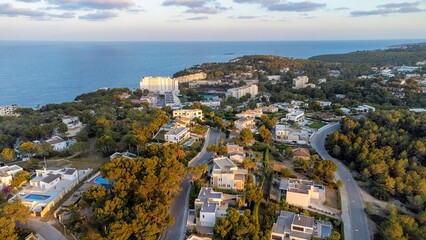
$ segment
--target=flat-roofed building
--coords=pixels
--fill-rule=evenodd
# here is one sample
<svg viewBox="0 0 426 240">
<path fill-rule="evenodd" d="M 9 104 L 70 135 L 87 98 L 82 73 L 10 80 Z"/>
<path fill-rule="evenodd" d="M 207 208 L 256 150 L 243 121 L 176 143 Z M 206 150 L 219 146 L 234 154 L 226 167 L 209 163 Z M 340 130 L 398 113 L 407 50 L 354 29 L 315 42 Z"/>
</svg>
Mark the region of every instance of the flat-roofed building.
<svg viewBox="0 0 426 240">
<path fill-rule="evenodd" d="M 286 195 L 286 201 L 291 205 L 306 208 L 310 206 L 322 204 L 325 200 L 325 189 L 322 184 L 317 184 L 312 181 L 299 179 L 288 179 L 281 179 L 280 186 L 281 193 Z"/>
<path fill-rule="evenodd" d="M 245 169 L 238 168 L 228 157 L 220 157 L 213 159 L 213 168 L 211 174 L 211 186 L 218 188 L 240 190 L 240 191 L 244 190 L 244 186 L 248 171 Z"/>
<path fill-rule="evenodd" d="M 263 114 L 263 109 L 261 108 L 258 108 L 254 109 L 249 109 L 240 113 L 236 114 L 236 117 L 243 118 L 243 117 L 247 118 L 251 117 L 252 118 L 260 118 Z"/>
<path fill-rule="evenodd" d="M 17 165 L 12 165 L 10 166 L 6 166 L 0 167 L 0 181 L 4 187 L 10 185 L 15 175 L 20 172 L 23 171 L 23 168 Z M 1 191 L 1 187 L 0 189 Z"/>
<path fill-rule="evenodd" d="M 286 116 L 285 120 L 294 123 L 300 123 L 304 122 L 305 118 L 304 111 L 301 110 L 297 110 L 286 114 Z"/>
<path fill-rule="evenodd" d="M 313 231 L 315 220 L 313 217 L 306 216 L 286 211 L 281 211 L 279 216 L 276 221 L 273 225 L 272 229 L 271 238 L 273 240 L 310 240 L 313 235 Z"/>
<path fill-rule="evenodd" d="M 195 209 L 200 211 L 199 217 L 200 225 L 204 227 L 214 227 L 216 219 L 224 214 L 226 215 L 226 208 L 225 212 L 219 213 L 219 207 L 221 206 L 223 195 L 224 194 L 220 192 L 216 192 L 211 188 L 202 187 L 197 198 L 194 203 Z"/>
<path fill-rule="evenodd" d="M 140 89 L 144 90 L 145 89 L 150 90 L 148 91 L 160 94 L 164 94 L 167 92 L 174 92 L 175 94 L 179 94 L 178 81 L 170 78 L 171 77 L 156 77 L 148 76 L 150 77 L 145 77 L 141 79 L 140 84 Z"/>
<path fill-rule="evenodd" d="M 247 117 L 249 118 L 244 117 L 235 121 L 234 124 L 237 129 L 241 131 L 243 129 L 248 129 L 252 131 L 252 133 L 255 129 L 255 127 L 256 125 L 253 117 Z"/>
<path fill-rule="evenodd" d="M 306 76 L 299 76 L 293 79 L 293 88 L 296 89 L 304 88 L 308 87 L 315 88 L 315 84 L 309 83 L 309 78 Z"/>
<path fill-rule="evenodd" d="M 248 93 L 252 96 L 250 97 L 255 97 L 258 93 L 258 86 L 254 84 L 252 85 L 246 85 L 241 87 L 228 89 L 226 95 L 228 97 L 234 97 L 238 99 L 244 96 Z"/>
<path fill-rule="evenodd" d="M 185 140 L 189 139 L 190 135 L 189 130 L 188 128 L 176 128 L 171 130 L 165 134 L 165 139 L 167 142 L 178 143 L 182 142 Z"/>
<path fill-rule="evenodd" d="M 193 118 L 199 118 L 197 119 L 203 120 L 203 114 L 202 110 L 198 109 L 181 109 L 179 110 L 174 110 L 173 112 L 173 116 L 174 118 L 179 117 L 186 117 L 190 119 L 191 120 L 195 119 Z"/>
<path fill-rule="evenodd" d="M 164 101 L 164 105 L 166 106 L 170 106 L 173 110 L 177 109 L 181 109 L 182 108 L 182 104 L 179 98 L 176 94 L 177 93 L 171 92 L 166 92 L 165 94 Z"/>
</svg>

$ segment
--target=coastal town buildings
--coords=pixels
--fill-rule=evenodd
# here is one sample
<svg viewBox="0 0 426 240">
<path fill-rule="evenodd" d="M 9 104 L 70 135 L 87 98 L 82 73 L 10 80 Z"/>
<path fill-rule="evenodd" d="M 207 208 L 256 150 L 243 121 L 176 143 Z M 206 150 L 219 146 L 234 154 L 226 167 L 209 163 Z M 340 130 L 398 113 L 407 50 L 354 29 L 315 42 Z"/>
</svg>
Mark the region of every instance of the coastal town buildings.
<svg viewBox="0 0 426 240">
<path fill-rule="evenodd" d="M 274 224 L 273 224 L 271 236 L 271 240 L 311 240 L 314 232 L 314 227 L 315 219 L 312 217 L 301 215 L 286 211 L 281 211 L 279 216 Z"/>
<path fill-rule="evenodd" d="M 310 152 L 308 148 L 295 148 L 297 149 L 293 149 L 293 157 L 296 159 L 306 160 L 310 160 L 311 156 Z"/>
<path fill-rule="evenodd" d="M 355 108 L 355 110 L 359 112 L 373 112 L 375 111 L 375 107 L 374 107 L 367 105 L 362 105 Z"/>
<path fill-rule="evenodd" d="M 298 128 L 293 127 L 288 125 L 277 124 L 274 128 L 273 135 L 275 141 L 289 143 L 307 144 L 309 143 L 310 133 L 306 129 Z"/>
<path fill-rule="evenodd" d="M 194 204 L 196 211 L 199 211 L 199 225 L 203 227 L 214 227 L 217 217 L 225 217 L 227 213 L 226 210 L 228 206 L 223 200 L 223 193 L 219 192 L 216 192 L 211 188 L 202 187 L 199 192 L 198 196 L 195 200 Z"/>
<path fill-rule="evenodd" d="M 300 110 L 295 110 L 297 111 L 290 112 L 286 114 L 285 121 L 287 121 L 293 123 L 297 123 L 299 124 L 304 122 L 305 118 L 304 111 Z"/>
<path fill-rule="evenodd" d="M 172 92 L 176 94 L 179 94 L 178 81 L 170 78 L 171 77 L 153 77 L 149 76 L 151 77 L 145 77 L 141 79 L 140 84 L 140 89 L 144 90 L 145 89 L 155 93 L 161 94 L 165 94 L 167 92 Z"/>
<path fill-rule="evenodd" d="M 244 190 L 244 186 L 248 172 L 246 169 L 242 169 L 238 167 L 227 157 L 219 157 L 213 159 L 213 166 L 211 174 L 211 186 L 216 188 L 229 189 L 237 190 L 241 191 Z"/>
<path fill-rule="evenodd" d="M 258 93 L 258 86 L 253 84 L 254 85 L 246 85 L 241 87 L 228 89 L 226 95 L 228 97 L 234 97 L 238 99 L 244 96 L 248 93 L 253 97 L 257 95 Z"/>
<path fill-rule="evenodd" d="M 20 106 L 13 104 L 15 105 L 12 105 L 0 107 L 0 116 L 17 116 L 16 111 L 19 107 Z"/>
<path fill-rule="evenodd" d="M 254 109 L 249 109 L 243 112 L 236 114 L 236 117 L 243 118 L 260 118 L 263 114 L 263 109 L 261 108 L 258 108 Z"/>
<path fill-rule="evenodd" d="M 244 161 L 245 155 L 244 148 L 234 143 L 228 143 L 226 147 L 227 149 L 228 157 L 233 161 L 238 163 L 242 163 Z"/>
<path fill-rule="evenodd" d="M 73 116 L 65 116 L 62 118 L 62 122 L 67 126 L 67 130 L 66 135 L 69 137 L 74 137 L 83 129 L 84 125 L 80 122 L 79 117 Z"/>
<path fill-rule="evenodd" d="M 176 143 L 180 143 L 184 141 L 185 140 L 189 139 L 190 136 L 189 129 L 185 127 L 180 127 L 171 130 L 165 134 L 165 140 L 168 142 Z"/>
<path fill-rule="evenodd" d="M 197 119 L 203 120 L 203 114 L 202 110 L 198 109 L 182 109 L 178 110 L 174 110 L 173 113 L 173 118 L 182 117 L 186 117 L 190 119 L 191 120 L 195 119 L 193 118 L 199 118 Z"/>
<path fill-rule="evenodd" d="M 289 178 L 291 179 L 281 179 L 280 186 L 281 193 L 285 195 L 287 203 L 294 206 L 305 208 L 312 206 L 317 206 L 322 204 L 325 200 L 325 189 L 322 184 L 317 184 L 312 181 L 300 179 L 295 179 Z"/>
<path fill-rule="evenodd" d="M 309 78 L 306 76 L 299 76 L 293 79 L 293 88 L 296 89 L 304 88 L 308 87 L 315 88 L 315 84 L 309 83 Z"/>
<path fill-rule="evenodd" d="M 253 117 L 242 117 L 234 122 L 235 127 L 239 130 L 241 131 L 243 129 L 248 129 L 254 132 L 256 128 L 256 125 Z"/>
<path fill-rule="evenodd" d="M 175 92 L 167 92 L 165 93 L 164 102 L 164 106 L 168 106 L 172 108 L 173 109 L 181 109 L 183 107 L 181 102 L 179 98 Z"/>
<path fill-rule="evenodd" d="M 68 148 L 70 144 L 69 142 L 58 136 L 52 136 L 51 138 L 46 140 L 46 142 L 50 144 L 53 148 L 53 150 L 58 151 L 62 151 Z"/>
</svg>

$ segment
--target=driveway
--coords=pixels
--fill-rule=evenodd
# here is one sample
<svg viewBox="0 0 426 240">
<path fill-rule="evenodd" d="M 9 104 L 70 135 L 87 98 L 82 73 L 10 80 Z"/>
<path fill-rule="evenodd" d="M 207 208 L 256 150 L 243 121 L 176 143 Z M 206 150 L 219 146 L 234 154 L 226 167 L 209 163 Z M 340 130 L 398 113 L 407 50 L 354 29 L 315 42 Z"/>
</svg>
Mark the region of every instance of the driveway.
<svg viewBox="0 0 426 240">
<path fill-rule="evenodd" d="M 60 232 L 48 222 L 42 222 L 38 220 L 34 219 L 31 219 L 27 222 L 29 223 L 29 227 L 33 230 L 45 240 L 67 240 L 67 238 Z"/>
<path fill-rule="evenodd" d="M 342 217 L 345 229 L 345 240 L 356 240 L 361 239 L 366 240 L 371 239 L 371 236 L 367 216 L 364 210 L 364 203 L 360 193 L 360 189 L 347 167 L 337 159 L 331 157 L 325 148 L 325 138 L 330 134 L 340 129 L 340 123 L 334 123 L 323 127 L 314 134 L 311 139 L 311 145 L 318 153 L 322 159 L 330 160 L 334 161 L 337 165 L 336 179 L 339 179 L 343 181 L 343 187 L 341 188 L 342 208 Z"/>
</svg>

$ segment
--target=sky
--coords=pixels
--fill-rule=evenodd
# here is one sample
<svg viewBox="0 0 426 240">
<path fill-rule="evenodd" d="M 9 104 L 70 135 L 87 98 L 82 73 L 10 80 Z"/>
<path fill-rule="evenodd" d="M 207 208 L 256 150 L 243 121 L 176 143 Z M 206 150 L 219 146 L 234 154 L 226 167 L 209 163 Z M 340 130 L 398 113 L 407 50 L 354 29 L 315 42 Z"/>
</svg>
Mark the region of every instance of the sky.
<svg viewBox="0 0 426 240">
<path fill-rule="evenodd" d="M 107 41 L 256 41 L 305 40 L 359 40 L 382 39 L 426 39 L 426 0 L 411 1 L 383 0 L 240 0 L 0 0 L 0 40 Z"/>
</svg>

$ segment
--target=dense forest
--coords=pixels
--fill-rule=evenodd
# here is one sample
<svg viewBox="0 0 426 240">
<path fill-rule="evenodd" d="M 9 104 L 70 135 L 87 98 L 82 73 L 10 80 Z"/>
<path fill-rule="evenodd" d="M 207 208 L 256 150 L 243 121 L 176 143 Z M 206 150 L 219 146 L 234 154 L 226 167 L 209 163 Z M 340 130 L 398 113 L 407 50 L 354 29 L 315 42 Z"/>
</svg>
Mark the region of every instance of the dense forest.
<svg viewBox="0 0 426 240">
<path fill-rule="evenodd" d="M 340 132 L 335 132 L 327 138 L 327 147 L 335 158 L 341 159 L 352 169 L 357 172 L 356 178 L 365 183 L 372 195 L 383 200 L 388 200 L 396 197 L 413 211 L 419 213 L 419 216 L 424 216 L 426 207 L 426 113 L 418 114 L 411 112 L 399 110 L 392 111 L 382 111 L 371 113 L 363 118 L 356 119 L 352 118 L 345 118 L 342 122 Z M 400 230 L 411 239 L 417 239 L 426 230 L 424 224 L 422 229 Z M 390 217 L 385 223 L 394 228 L 396 224 Z M 390 240 L 399 238 L 386 238 Z M 396 218 L 393 214 L 391 217 Z"/>
<path fill-rule="evenodd" d="M 335 62 L 344 63 L 365 63 L 370 64 L 373 66 L 401 65 L 412 65 L 418 62 L 426 60 L 426 43 L 421 44 L 414 44 L 404 45 L 383 50 L 365 51 L 359 51 L 350 53 L 342 54 L 330 54 L 315 56 L 309 58 L 310 60 L 335 63 Z"/>
</svg>

